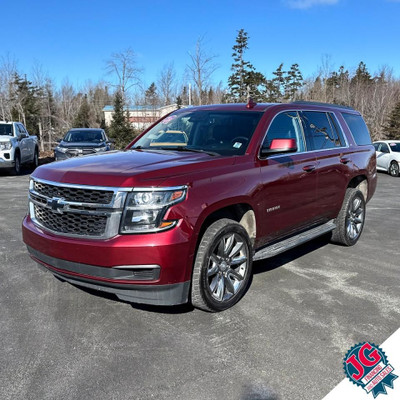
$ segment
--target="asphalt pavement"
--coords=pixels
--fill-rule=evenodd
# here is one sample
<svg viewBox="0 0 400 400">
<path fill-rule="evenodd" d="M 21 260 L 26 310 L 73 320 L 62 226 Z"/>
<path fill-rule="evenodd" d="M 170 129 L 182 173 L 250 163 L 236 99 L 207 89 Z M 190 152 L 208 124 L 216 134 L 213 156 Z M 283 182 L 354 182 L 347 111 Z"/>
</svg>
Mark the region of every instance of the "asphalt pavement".
<svg viewBox="0 0 400 400">
<path fill-rule="evenodd" d="M 367 208 L 367 219 L 362 237 L 356 246 L 348 248 L 330 244 L 326 236 L 273 258 L 255 263 L 253 282 L 245 297 L 233 308 L 222 313 L 213 314 L 200 311 L 188 306 L 169 308 L 137 306 L 118 301 L 114 297 L 81 289 L 55 279 L 51 274 L 38 268 L 28 255 L 21 236 L 21 222 L 27 210 L 28 172 L 16 178 L 0 172 L 0 396 L 1 400 L 30 399 L 36 400 L 107 399 L 125 400 L 140 399 L 222 399 L 260 400 L 295 399 L 321 399 L 344 378 L 342 361 L 347 350 L 357 342 L 368 341 L 380 344 L 400 327 L 400 179 L 379 173 L 377 192 Z"/>
</svg>

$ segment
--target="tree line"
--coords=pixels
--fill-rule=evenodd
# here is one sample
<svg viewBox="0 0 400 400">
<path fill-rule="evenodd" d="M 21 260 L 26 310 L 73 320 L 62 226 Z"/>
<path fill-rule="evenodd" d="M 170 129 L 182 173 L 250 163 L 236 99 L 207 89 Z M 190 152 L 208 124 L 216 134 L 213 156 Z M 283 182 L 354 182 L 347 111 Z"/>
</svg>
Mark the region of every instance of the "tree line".
<svg viewBox="0 0 400 400">
<path fill-rule="evenodd" d="M 0 120 L 18 120 L 25 124 L 29 132 L 38 135 L 42 151 L 54 147 L 54 142 L 72 127 L 103 127 L 122 149 L 137 133 L 129 122 L 128 108 L 139 104 L 155 108 L 161 105 L 177 104 L 177 109 L 184 106 L 246 101 L 250 97 L 257 102 L 288 102 L 296 100 L 318 101 L 350 106 L 360 111 L 367 123 L 373 139 L 400 139 L 400 80 L 394 77 L 390 67 L 383 67 L 373 75 L 362 60 L 353 71 L 343 66 L 334 71 L 327 56 L 322 61 L 322 66 L 312 76 L 304 78 L 299 65 L 295 63 L 286 69 L 282 62 L 269 76 L 257 70 L 246 56 L 250 37 L 242 28 L 237 34 L 233 47 L 231 73 L 225 82 L 213 83 L 213 76 L 218 67 L 217 56 L 208 51 L 204 37 L 198 39 L 193 53 L 188 53 L 185 76 L 178 78 L 173 62 L 163 66 L 155 80 L 146 88 L 141 79 L 141 69 L 137 64 L 135 54 L 131 49 L 112 54 L 104 67 L 110 79 L 94 83 L 89 82 L 79 89 L 66 80 L 59 88 L 40 66 L 34 66 L 29 77 L 17 68 L 17 63 L 9 56 L 0 58 Z M 114 116 L 110 127 L 105 127 L 103 108 L 107 105 L 114 105 Z"/>
</svg>

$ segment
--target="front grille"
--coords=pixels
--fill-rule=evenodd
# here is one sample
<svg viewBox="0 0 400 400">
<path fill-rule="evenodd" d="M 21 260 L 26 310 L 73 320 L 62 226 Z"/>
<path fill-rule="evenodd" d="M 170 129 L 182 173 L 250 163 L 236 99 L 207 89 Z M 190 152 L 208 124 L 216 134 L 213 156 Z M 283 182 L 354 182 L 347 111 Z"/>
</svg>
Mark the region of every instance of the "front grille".
<svg viewBox="0 0 400 400">
<path fill-rule="evenodd" d="M 33 187 L 35 192 L 50 199 L 54 197 L 62 198 L 67 201 L 87 203 L 109 204 L 112 201 L 114 192 L 112 191 L 77 188 L 61 186 L 57 186 L 42 182 L 38 181 L 34 181 Z"/>
<path fill-rule="evenodd" d="M 30 217 L 34 223 L 44 229 L 63 236 L 97 239 L 106 239 L 116 236 L 119 231 L 120 221 L 126 197 L 131 188 L 118 188 L 59 183 L 41 180 L 33 178 L 30 183 Z"/>
<path fill-rule="evenodd" d="M 102 236 L 105 232 L 107 221 L 107 217 L 105 216 L 80 214 L 68 212 L 61 214 L 48 208 L 35 204 L 34 207 L 35 218 L 42 226 L 48 229 L 65 234 L 75 235 L 96 236 Z"/>
</svg>

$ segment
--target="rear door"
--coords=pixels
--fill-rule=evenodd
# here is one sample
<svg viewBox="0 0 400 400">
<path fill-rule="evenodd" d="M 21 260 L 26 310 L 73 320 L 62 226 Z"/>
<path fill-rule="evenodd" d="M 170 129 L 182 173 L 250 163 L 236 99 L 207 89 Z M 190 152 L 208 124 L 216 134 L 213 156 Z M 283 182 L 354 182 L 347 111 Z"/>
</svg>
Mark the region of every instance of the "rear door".
<svg viewBox="0 0 400 400">
<path fill-rule="evenodd" d="M 263 145 L 268 147 L 273 139 L 286 139 L 291 138 L 296 140 L 298 149 L 296 153 L 275 154 L 259 160 L 261 175 L 261 181 L 257 197 L 261 217 L 257 227 L 261 241 L 260 246 L 295 232 L 313 223 L 315 219 L 316 184 L 317 180 L 316 159 L 314 153 L 305 151 L 304 136 L 299 115 L 296 111 L 284 111 L 275 116 L 267 130 Z"/>
</svg>

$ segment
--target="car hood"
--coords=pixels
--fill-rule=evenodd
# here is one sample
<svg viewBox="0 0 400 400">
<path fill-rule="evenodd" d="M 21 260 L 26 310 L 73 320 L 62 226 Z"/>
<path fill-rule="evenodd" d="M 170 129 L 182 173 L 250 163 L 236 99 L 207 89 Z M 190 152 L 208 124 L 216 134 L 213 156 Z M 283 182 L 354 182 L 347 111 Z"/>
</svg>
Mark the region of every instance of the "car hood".
<svg viewBox="0 0 400 400">
<path fill-rule="evenodd" d="M 151 186 L 159 186 L 167 179 L 172 177 L 183 182 L 186 175 L 212 170 L 213 175 L 217 173 L 219 168 L 227 168 L 235 162 L 235 157 L 211 156 L 207 154 L 173 151 L 151 150 L 128 150 L 124 151 L 115 151 L 65 160 L 44 165 L 36 169 L 32 176 L 41 179 L 63 183 L 71 183 L 87 185 L 118 187 Z"/>
<path fill-rule="evenodd" d="M 67 142 L 61 141 L 59 145 L 59 147 L 70 148 L 95 148 L 103 146 L 105 142 Z"/>
<path fill-rule="evenodd" d="M 11 140 L 12 138 L 12 136 L 8 135 L 0 135 L 0 141 L 2 142 L 6 142 Z"/>
</svg>

